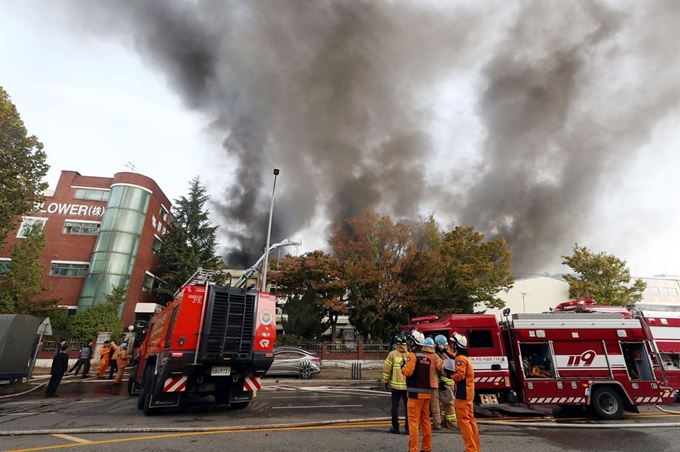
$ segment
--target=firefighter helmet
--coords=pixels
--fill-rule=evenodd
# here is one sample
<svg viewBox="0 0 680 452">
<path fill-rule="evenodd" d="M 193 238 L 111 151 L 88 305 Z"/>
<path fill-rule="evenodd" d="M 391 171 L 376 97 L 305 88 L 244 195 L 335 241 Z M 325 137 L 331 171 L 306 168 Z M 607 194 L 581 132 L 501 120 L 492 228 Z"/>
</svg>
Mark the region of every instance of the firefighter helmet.
<svg viewBox="0 0 680 452">
<path fill-rule="evenodd" d="M 427 337 L 424 342 L 424 346 L 433 347 L 435 346 L 433 338 Z"/>
<path fill-rule="evenodd" d="M 395 343 L 401 345 L 406 345 L 407 343 L 406 339 L 403 335 L 399 334 L 401 335 L 396 336 Z"/>
<path fill-rule="evenodd" d="M 411 332 L 410 338 L 416 345 L 421 346 L 425 345 L 425 338 L 422 332 L 418 331 L 419 330 L 415 330 Z"/>
<path fill-rule="evenodd" d="M 446 346 L 447 344 L 447 338 L 443 335 L 440 334 L 435 337 L 434 340 L 435 343 L 442 346 Z"/>
<path fill-rule="evenodd" d="M 459 333 L 454 333 L 451 339 L 454 345 L 458 348 L 463 348 L 463 349 L 467 348 L 467 338 L 461 334 Z"/>
</svg>

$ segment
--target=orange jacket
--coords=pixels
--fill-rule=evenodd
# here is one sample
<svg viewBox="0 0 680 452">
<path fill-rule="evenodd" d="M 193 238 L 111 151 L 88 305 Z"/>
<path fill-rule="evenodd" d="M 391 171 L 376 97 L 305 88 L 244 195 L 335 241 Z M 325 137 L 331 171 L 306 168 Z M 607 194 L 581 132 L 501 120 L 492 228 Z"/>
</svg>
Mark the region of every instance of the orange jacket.
<svg viewBox="0 0 680 452">
<path fill-rule="evenodd" d="M 441 359 L 434 351 L 433 347 L 423 346 L 423 352 L 429 357 L 433 364 L 430 368 L 430 388 L 439 388 L 439 377 L 442 369 L 442 365 L 443 361 Z"/>
<path fill-rule="evenodd" d="M 455 398 L 461 400 L 465 400 L 471 403 L 474 399 L 474 371 L 471 363 L 468 357 L 458 353 L 454 359 L 456 368 L 455 372 L 450 377 L 457 383 L 455 386 Z"/>
</svg>

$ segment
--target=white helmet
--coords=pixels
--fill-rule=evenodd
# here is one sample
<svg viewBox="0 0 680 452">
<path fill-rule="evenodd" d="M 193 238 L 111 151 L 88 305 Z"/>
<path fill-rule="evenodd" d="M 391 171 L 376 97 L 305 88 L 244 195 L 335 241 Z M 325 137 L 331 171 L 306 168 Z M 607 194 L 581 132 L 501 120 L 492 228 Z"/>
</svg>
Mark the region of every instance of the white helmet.
<svg viewBox="0 0 680 452">
<path fill-rule="evenodd" d="M 423 333 L 419 331 L 415 330 L 411 333 L 411 339 L 416 345 L 420 346 L 424 346 L 425 344 L 425 337 Z"/>
<path fill-rule="evenodd" d="M 463 348 L 463 349 L 467 348 L 467 338 L 461 334 L 459 333 L 454 333 L 450 340 L 452 341 L 454 345 L 458 348 Z"/>
</svg>

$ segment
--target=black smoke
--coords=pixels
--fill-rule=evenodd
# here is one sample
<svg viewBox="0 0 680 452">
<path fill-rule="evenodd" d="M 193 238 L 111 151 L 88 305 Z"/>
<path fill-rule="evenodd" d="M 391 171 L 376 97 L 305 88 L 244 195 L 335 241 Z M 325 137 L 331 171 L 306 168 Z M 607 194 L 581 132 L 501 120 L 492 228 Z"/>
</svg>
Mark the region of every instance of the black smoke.
<svg viewBox="0 0 680 452">
<path fill-rule="evenodd" d="M 320 217 L 330 224 L 355 215 L 370 206 L 401 219 L 413 219 L 431 210 L 447 224 L 471 225 L 492 237 L 505 236 L 513 251 L 515 271 L 531 273 L 556 260 L 578 237 L 580 228 L 589 227 L 598 190 L 649 140 L 653 127 L 679 105 L 677 45 L 678 41 L 679 1 L 611 2 L 390 2 L 373 0 L 265 1 L 190 1 L 148 0 L 137 2 L 76 2 L 68 13 L 92 33 L 114 37 L 133 47 L 152 67 L 161 72 L 189 109 L 200 111 L 210 118 L 210 128 L 223 137 L 224 160 L 229 160 L 233 181 L 217 204 L 220 229 L 228 235 L 227 265 L 251 265 L 260 255 L 265 238 L 274 167 L 280 167 L 272 241 L 291 237 Z M 454 148 L 440 136 L 437 124 L 441 93 L 473 73 L 476 98 L 459 107 L 477 115 L 485 137 L 471 149 Z M 453 136 L 469 133 L 457 123 L 444 125 Z"/>
</svg>

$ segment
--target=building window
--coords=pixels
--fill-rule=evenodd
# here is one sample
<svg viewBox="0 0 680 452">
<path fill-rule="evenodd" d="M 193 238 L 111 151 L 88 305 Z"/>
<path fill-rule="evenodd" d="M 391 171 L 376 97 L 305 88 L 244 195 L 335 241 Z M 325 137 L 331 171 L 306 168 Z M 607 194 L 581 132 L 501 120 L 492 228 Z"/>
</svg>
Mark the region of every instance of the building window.
<svg viewBox="0 0 680 452">
<path fill-rule="evenodd" d="M 79 262 L 74 262 L 52 261 L 49 272 L 49 276 L 76 277 L 86 276 L 88 272 L 89 268 L 89 263 Z"/>
<path fill-rule="evenodd" d="M 159 215 L 162 220 L 166 222 L 168 221 L 168 211 L 165 207 L 161 205 Z"/>
<path fill-rule="evenodd" d="M 160 254 L 161 244 L 162 243 L 160 238 L 154 235 L 153 244 L 152 242 L 151 252 L 156 255 Z"/>
<path fill-rule="evenodd" d="M 143 283 L 142 291 L 147 293 L 151 293 L 153 286 L 154 277 L 151 273 L 146 273 L 145 276 Z"/>
<path fill-rule="evenodd" d="M 11 270 L 11 259 L 9 258 L 0 258 L 0 275 L 6 274 L 10 272 Z"/>
<path fill-rule="evenodd" d="M 159 297 L 159 290 L 163 285 L 164 284 L 162 280 L 158 278 L 154 278 L 152 290 L 152 294 L 157 297 Z"/>
<path fill-rule="evenodd" d="M 678 295 L 677 289 L 676 288 L 672 288 L 666 287 L 665 289 L 664 287 L 664 292 L 669 295 Z"/>
<path fill-rule="evenodd" d="M 468 330 L 469 346 L 471 348 L 494 348 L 493 336 L 491 330 Z"/>
<path fill-rule="evenodd" d="M 660 294 L 660 292 L 659 287 L 651 286 L 649 287 L 648 288 L 648 292 L 652 294 Z"/>
<path fill-rule="evenodd" d="M 19 232 L 17 234 L 17 238 L 25 238 L 33 226 L 36 225 L 44 226 L 47 220 L 47 218 L 28 217 L 24 217 L 22 222 L 19 228 Z"/>
<path fill-rule="evenodd" d="M 74 197 L 76 199 L 80 199 L 98 201 L 105 201 L 109 199 L 110 190 L 99 189 L 81 188 L 77 188 Z"/>
<path fill-rule="evenodd" d="M 98 234 L 101 224 L 102 223 L 96 222 L 91 222 L 66 220 L 62 232 L 66 234 Z"/>
</svg>

